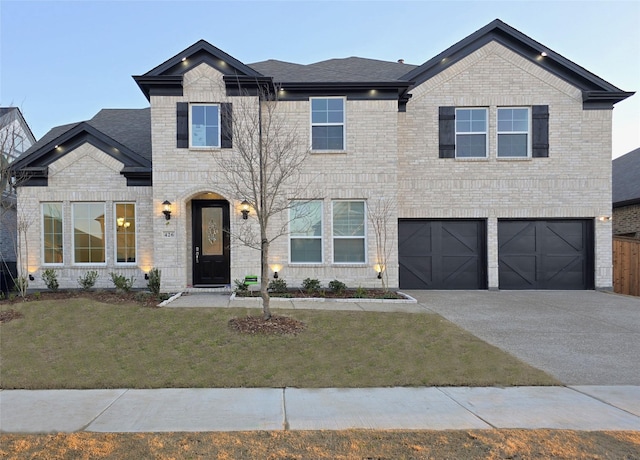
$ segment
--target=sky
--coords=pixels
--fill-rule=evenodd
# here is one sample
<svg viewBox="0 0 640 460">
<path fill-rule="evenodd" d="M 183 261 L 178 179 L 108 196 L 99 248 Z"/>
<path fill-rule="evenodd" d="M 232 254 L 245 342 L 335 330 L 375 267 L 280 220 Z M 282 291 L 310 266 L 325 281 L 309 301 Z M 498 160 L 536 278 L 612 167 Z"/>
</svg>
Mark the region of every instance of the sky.
<svg viewBox="0 0 640 460">
<path fill-rule="evenodd" d="M 332 58 L 355 56 L 420 65 L 497 18 L 624 91 L 640 91 L 640 0 L 612 1 L 482 1 L 359 1 L 355 0 L 323 1 L 154 1 L 89 0 L 61 1 L 0 0 L 0 106 L 18 106 L 37 139 L 55 126 L 90 119 L 102 108 L 140 108 L 148 106 L 148 102 L 131 76 L 145 73 L 202 38 L 245 64 L 271 59 L 306 64 Z M 615 105 L 613 116 L 613 159 L 640 146 L 640 93 Z"/>
</svg>

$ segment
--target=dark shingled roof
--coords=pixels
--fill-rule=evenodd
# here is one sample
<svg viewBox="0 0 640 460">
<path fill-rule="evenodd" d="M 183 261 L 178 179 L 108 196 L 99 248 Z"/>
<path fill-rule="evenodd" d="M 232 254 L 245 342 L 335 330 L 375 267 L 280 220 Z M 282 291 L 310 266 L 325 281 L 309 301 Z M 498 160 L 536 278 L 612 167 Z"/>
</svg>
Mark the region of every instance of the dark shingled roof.
<svg viewBox="0 0 640 460">
<path fill-rule="evenodd" d="M 617 207 L 626 205 L 640 203 L 640 147 L 612 161 L 612 200 L 614 207 Z"/>
<path fill-rule="evenodd" d="M 337 82 L 392 82 L 400 80 L 402 76 L 418 66 L 413 65 L 355 57 L 332 59 L 306 65 L 274 60 L 270 60 L 249 64 L 251 68 L 265 75 L 271 76 L 277 82 L 310 82 L 314 83 Z"/>
<path fill-rule="evenodd" d="M 92 126 L 115 141 L 127 147 L 150 162 L 152 158 L 150 108 L 143 109 L 103 109 L 85 123 Z M 19 158 L 25 158 L 42 147 L 80 124 L 78 122 L 59 126 L 53 128 Z"/>
</svg>

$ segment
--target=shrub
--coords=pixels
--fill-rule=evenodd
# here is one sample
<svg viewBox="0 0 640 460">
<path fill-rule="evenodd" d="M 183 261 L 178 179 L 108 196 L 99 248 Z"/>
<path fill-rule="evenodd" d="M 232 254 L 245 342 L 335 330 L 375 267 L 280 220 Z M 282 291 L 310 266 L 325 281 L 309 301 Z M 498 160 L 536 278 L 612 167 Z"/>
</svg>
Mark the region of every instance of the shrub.
<svg viewBox="0 0 640 460">
<path fill-rule="evenodd" d="M 29 283 L 29 280 L 27 276 L 19 275 L 21 276 L 16 277 L 14 281 L 14 289 L 18 294 L 19 295 L 24 298 L 26 296 Z"/>
<path fill-rule="evenodd" d="M 124 292 L 129 292 L 133 286 L 135 279 L 132 275 L 129 279 L 123 275 L 111 272 L 110 275 L 113 283 L 117 290 Z"/>
<path fill-rule="evenodd" d="M 270 281 L 268 286 L 268 290 L 273 293 L 283 294 L 288 292 L 287 284 L 285 280 L 281 279 L 274 279 Z"/>
<path fill-rule="evenodd" d="M 329 282 L 329 286 L 330 290 L 336 294 L 342 294 L 347 288 L 346 284 L 338 280 L 334 280 Z"/>
<path fill-rule="evenodd" d="M 303 289 L 306 293 L 310 294 L 318 292 L 321 288 L 321 284 L 319 280 L 317 279 L 313 279 L 307 278 L 303 280 L 302 285 Z"/>
<path fill-rule="evenodd" d="M 365 298 L 367 294 L 367 293 L 366 289 L 360 286 L 355 290 L 354 297 L 357 298 Z"/>
<path fill-rule="evenodd" d="M 151 293 L 156 296 L 160 295 L 161 279 L 161 270 L 156 268 L 152 268 L 148 274 L 149 280 L 147 286 Z"/>
<path fill-rule="evenodd" d="M 47 269 L 42 273 L 42 278 L 46 285 L 48 289 L 54 292 L 58 290 L 59 286 L 57 279 L 57 272 L 53 269 Z"/>
<path fill-rule="evenodd" d="M 238 293 L 244 293 L 248 292 L 248 286 L 244 281 L 244 280 L 235 279 L 234 282 L 235 286 L 235 292 Z"/>
<path fill-rule="evenodd" d="M 78 278 L 78 283 L 83 290 L 89 290 L 94 286 L 96 281 L 99 276 L 97 271 L 87 271 L 85 275 Z"/>
</svg>

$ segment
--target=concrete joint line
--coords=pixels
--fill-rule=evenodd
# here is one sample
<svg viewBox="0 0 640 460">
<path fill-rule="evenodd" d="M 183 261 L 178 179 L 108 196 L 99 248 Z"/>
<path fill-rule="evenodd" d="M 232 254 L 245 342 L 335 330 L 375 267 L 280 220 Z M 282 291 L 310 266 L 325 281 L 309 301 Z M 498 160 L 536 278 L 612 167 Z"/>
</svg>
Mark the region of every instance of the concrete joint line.
<svg viewBox="0 0 640 460">
<path fill-rule="evenodd" d="M 99 418 L 107 411 L 128 392 L 129 392 L 129 389 L 125 389 L 120 395 L 108 404 L 105 408 L 86 424 L 85 425 L 81 427 L 79 431 L 89 431 L 88 428 Z"/>
<path fill-rule="evenodd" d="M 638 415 L 626 409 L 617 406 L 607 401 L 590 394 L 586 393 L 575 388 L 571 386 L 565 386 L 563 387 L 585 396 L 613 408 L 624 412 L 635 417 L 640 418 Z"/>
<path fill-rule="evenodd" d="M 491 427 L 493 429 L 497 429 L 497 426 L 494 425 L 487 420 L 472 411 L 459 402 L 450 395 L 448 394 L 439 387 L 435 387 L 439 391 L 452 401 L 463 409 Z"/>
<path fill-rule="evenodd" d="M 282 387 L 282 400 L 283 422 L 283 429 L 284 431 L 288 431 L 290 430 L 290 426 L 287 418 L 286 401 L 286 387 Z"/>
</svg>

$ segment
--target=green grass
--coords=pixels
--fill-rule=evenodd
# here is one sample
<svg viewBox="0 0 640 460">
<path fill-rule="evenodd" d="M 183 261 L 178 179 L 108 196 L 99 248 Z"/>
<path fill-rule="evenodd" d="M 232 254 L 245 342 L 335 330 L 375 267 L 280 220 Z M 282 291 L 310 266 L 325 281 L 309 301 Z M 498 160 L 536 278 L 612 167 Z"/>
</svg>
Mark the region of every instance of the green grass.
<svg viewBox="0 0 640 460">
<path fill-rule="evenodd" d="M 297 336 L 251 336 L 238 334 L 228 327 L 229 318 L 260 312 L 247 309 L 155 309 L 131 305 L 111 305 L 80 298 L 71 299 L 28 302 L 2 306 L 3 310 L 12 308 L 23 313 L 24 317 L 0 325 L 0 387 L 33 389 L 54 388 L 152 388 L 175 387 L 330 387 L 551 385 L 560 383 L 551 377 L 471 335 L 436 314 L 306 311 L 273 311 L 305 322 L 307 329 Z"/>
</svg>

